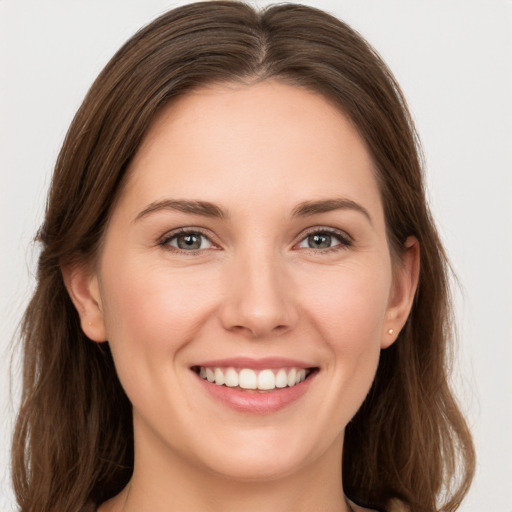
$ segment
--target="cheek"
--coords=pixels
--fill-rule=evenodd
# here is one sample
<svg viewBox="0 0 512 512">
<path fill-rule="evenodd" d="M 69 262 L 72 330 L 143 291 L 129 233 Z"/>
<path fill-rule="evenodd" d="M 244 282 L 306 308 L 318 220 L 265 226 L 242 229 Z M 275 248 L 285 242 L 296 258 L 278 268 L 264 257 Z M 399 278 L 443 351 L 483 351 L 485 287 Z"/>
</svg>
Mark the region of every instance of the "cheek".
<svg viewBox="0 0 512 512">
<path fill-rule="evenodd" d="M 107 331 L 111 340 L 121 337 L 143 346 L 151 346 L 162 350 L 169 349 L 171 345 L 189 337 L 200 324 L 202 318 L 213 305 L 208 283 L 199 273 L 171 271 L 167 268 L 152 268 L 147 266 L 138 270 L 137 265 L 125 266 L 117 264 L 115 270 L 104 273 L 109 276 L 108 282 L 103 282 L 104 309 Z"/>
<path fill-rule="evenodd" d="M 351 265 L 335 269 L 323 275 L 317 275 L 315 279 L 315 286 L 303 291 L 302 299 L 313 320 L 318 328 L 334 350 L 341 349 L 356 352 L 369 344 L 376 344 L 380 346 L 382 328 L 386 313 L 391 283 L 391 272 L 387 270 L 385 265 L 374 264 L 372 265 Z"/>
<path fill-rule="evenodd" d="M 318 276 L 315 282 L 315 292 L 304 293 L 301 300 L 305 304 L 304 309 L 329 352 L 329 370 L 332 374 L 333 385 L 347 394 L 343 397 L 352 403 L 352 414 L 356 411 L 364 398 L 374 378 L 380 356 L 383 328 L 387 307 L 391 282 L 391 272 L 378 264 L 363 266 L 349 266 L 334 270 L 330 275 Z"/>
<path fill-rule="evenodd" d="M 108 268 L 106 260 L 103 274 L 106 278 L 102 283 L 102 295 L 104 299 L 104 315 L 108 338 L 119 377 L 127 393 L 134 404 L 147 400 L 146 394 L 157 386 L 167 389 L 174 380 L 181 350 L 193 339 L 210 314 L 213 305 L 211 287 L 203 274 L 184 271 L 171 271 L 168 267 L 140 264 L 137 260 L 129 262 L 117 261 Z"/>
<path fill-rule="evenodd" d="M 103 274 L 107 280 L 103 281 L 104 312 L 108 338 L 119 379 L 137 414 L 146 419 L 153 417 L 150 422 L 162 421 L 167 425 L 174 425 L 176 411 L 185 411 L 188 407 L 180 378 L 183 373 L 180 356 L 190 341 L 194 339 L 206 320 L 211 316 L 212 302 L 212 285 L 208 283 L 208 277 L 198 272 L 170 271 L 168 267 L 140 264 L 136 261 L 124 262 L 116 260 L 116 264 L 106 268 Z M 170 435 L 174 433 L 170 427 L 166 427 Z M 152 416 L 158 411 L 159 419 Z"/>
</svg>

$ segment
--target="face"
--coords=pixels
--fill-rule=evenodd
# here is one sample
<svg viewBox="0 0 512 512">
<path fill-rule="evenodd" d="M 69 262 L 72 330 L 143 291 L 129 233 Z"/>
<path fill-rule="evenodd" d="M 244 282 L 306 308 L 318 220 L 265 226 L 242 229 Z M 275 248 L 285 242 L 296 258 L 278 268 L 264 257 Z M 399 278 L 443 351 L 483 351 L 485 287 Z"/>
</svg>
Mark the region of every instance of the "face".
<svg viewBox="0 0 512 512">
<path fill-rule="evenodd" d="M 137 461 L 161 458 L 237 479 L 273 479 L 328 460 L 340 460 L 344 428 L 364 400 L 375 374 L 381 349 L 392 343 L 407 316 L 413 290 L 411 265 L 404 264 L 393 280 L 382 205 L 370 155 L 350 121 L 321 96 L 296 87 L 269 81 L 250 86 L 227 84 L 202 88 L 174 102 L 157 118 L 132 163 L 129 178 L 112 215 L 94 273 L 67 282 L 82 317 L 83 328 L 92 340 L 109 341 L 120 380 L 133 406 Z"/>
</svg>

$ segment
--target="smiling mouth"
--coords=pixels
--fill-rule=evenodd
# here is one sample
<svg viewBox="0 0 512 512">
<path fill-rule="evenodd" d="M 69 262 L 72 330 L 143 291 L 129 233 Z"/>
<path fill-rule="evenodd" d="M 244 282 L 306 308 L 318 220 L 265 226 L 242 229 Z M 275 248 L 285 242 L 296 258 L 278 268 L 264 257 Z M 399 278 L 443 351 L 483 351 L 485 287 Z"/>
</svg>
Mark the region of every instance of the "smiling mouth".
<svg viewBox="0 0 512 512">
<path fill-rule="evenodd" d="M 279 368 L 255 370 L 250 368 L 216 367 L 195 366 L 191 368 L 200 378 L 213 384 L 245 391 L 267 392 L 296 386 L 306 380 L 314 373 L 318 371 L 318 368 L 300 368 L 296 367 L 286 368 Z"/>
</svg>

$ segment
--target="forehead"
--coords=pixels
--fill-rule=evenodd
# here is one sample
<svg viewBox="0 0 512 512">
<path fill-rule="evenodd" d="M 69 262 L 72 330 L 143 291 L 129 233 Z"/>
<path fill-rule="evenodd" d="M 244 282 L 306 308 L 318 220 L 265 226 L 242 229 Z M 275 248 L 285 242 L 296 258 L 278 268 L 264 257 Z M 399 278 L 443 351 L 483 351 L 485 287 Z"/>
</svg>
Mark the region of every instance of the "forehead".
<svg viewBox="0 0 512 512">
<path fill-rule="evenodd" d="M 223 202 L 236 198 L 244 198 L 253 203 L 261 198 L 290 204 L 313 199 L 321 199 L 334 193 L 380 205 L 380 199 L 369 153 L 350 120 L 337 108 L 322 96 L 300 87 L 288 85 L 275 81 L 266 81 L 251 85 L 233 83 L 212 85 L 198 89 L 174 101 L 159 114 L 148 132 L 130 167 L 130 174 L 125 193 L 137 190 L 137 201 L 150 201 L 163 194 Z"/>
</svg>

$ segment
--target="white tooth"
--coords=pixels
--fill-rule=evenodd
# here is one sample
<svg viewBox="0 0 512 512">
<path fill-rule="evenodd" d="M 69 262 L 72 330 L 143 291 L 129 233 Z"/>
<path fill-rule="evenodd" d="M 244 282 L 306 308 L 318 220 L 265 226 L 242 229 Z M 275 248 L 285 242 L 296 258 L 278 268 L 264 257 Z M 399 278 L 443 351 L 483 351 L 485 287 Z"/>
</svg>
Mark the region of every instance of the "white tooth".
<svg viewBox="0 0 512 512">
<path fill-rule="evenodd" d="M 293 368 L 289 370 L 287 378 L 287 382 L 288 386 L 292 386 L 295 385 L 296 378 L 297 372 L 295 368 Z"/>
<path fill-rule="evenodd" d="M 257 381 L 257 385 L 258 389 L 263 390 L 271 390 L 275 388 L 275 378 L 274 374 L 272 370 L 267 369 L 261 371 L 258 375 Z"/>
<path fill-rule="evenodd" d="M 278 388 L 282 388 L 286 387 L 288 383 L 287 380 L 287 375 L 285 370 L 284 369 L 280 369 L 277 373 L 277 374 L 275 378 L 275 386 Z"/>
<path fill-rule="evenodd" d="M 223 385 L 225 382 L 225 378 L 223 372 L 220 368 L 215 368 L 214 373 L 215 380 L 215 384 L 219 385 Z"/>
<path fill-rule="evenodd" d="M 206 379 L 206 369 L 204 367 L 200 367 L 200 369 L 199 376 L 204 379 Z"/>
<path fill-rule="evenodd" d="M 305 373 L 306 375 L 305 369 L 301 369 L 297 372 L 296 383 L 298 383 L 303 382 L 305 379 Z"/>
<path fill-rule="evenodd" d="M 234 368 L 228 368 L 225 372 L 224 376 L 225 384 L 226 386 L 231 387 L 237 387 L 239 384 L 239 379 L 238 374 Z"/>
<path fill-rule="evenodd" d="M 215 376 L 214 371 L 210 368 L 206 368 L 206 377 L 209 382 L 214 382 L 215 378 Z"/>
<path fill-rule="evenodd" d="M 251 369 L 242 369 L 239 374 L 239 386 L 244 389 L 257 389 L 257 377 L 255 372 Z"/>
</svg>

